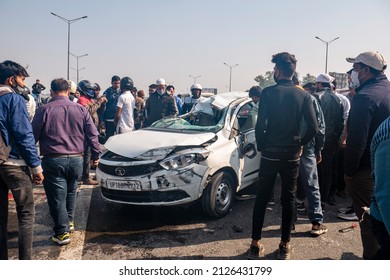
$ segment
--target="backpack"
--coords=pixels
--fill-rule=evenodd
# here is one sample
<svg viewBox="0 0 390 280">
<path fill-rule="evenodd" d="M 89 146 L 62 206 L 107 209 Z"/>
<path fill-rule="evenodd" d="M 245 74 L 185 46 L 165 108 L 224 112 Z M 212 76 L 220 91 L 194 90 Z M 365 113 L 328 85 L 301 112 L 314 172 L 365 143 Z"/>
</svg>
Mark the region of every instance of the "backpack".
<svg viewBox="0 0 390 280">
<path fill-rule="evenodd" d="M 3 136 L 1 133 L 0 138 L 0 165 L 7 161 L 8 159 L 9 154 L 11 150 L 11 147 L 6 145 L 4 139 L 3 140 Z M 8 91 L 0 91 L 0 97 L 11 92 Z"/>
</svg>

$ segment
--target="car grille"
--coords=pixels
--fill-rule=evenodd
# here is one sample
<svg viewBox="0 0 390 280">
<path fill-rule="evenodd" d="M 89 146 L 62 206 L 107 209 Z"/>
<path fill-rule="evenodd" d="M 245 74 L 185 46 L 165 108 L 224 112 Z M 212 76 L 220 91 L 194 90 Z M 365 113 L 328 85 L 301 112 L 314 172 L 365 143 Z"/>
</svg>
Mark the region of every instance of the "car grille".
<svg viewBox="0 0 390 280">
<path fill-rule="evenodd" d="M 112 190 L 105 188 L 100 187 L 102 194 L 105 198 L 120 202 L 137 203 L 143 203 L 164 202 L 168 202 L 177 201 L 190 197 L 186 192 L 182 190 L 164 191 L 163 192 L 159 191 L 126 191 Z"/>
<path fill-rule="evenodd" d="M 103 172 L 110 175 L 117 176 L 125 177 L 128 176 L 138 176 L 147 174 L 155 172 L 164 169 L 157 163 L 147 164 L 143 165 L 123 166 L 113 166 L 100 163 L 99 162 L 98 167 L 102 172 Z M 120 176 L 115 170 L 119 167 L 123 168 L 125 174 L 121 173 Z"/>
</svg>

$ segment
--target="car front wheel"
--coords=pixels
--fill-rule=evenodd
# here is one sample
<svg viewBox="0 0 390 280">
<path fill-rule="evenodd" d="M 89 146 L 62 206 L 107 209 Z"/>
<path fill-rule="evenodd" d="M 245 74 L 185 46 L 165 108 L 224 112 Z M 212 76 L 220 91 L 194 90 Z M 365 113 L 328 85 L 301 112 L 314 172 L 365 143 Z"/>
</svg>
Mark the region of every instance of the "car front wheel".
<svg viewBox="0 0 390 280">
<path fill-rule="evenodd" d="M 209 216 L 217 218 L 223 217 L 229 213 L 231 208 L 235 193 L 235 186 L 234 181 L 232 177 L 229 173 L 225 172 L 219 172 L 212 177 L 208 185 L 205 189 L 202 196 L 202 207 L 204 212 Z"/>
</svg>

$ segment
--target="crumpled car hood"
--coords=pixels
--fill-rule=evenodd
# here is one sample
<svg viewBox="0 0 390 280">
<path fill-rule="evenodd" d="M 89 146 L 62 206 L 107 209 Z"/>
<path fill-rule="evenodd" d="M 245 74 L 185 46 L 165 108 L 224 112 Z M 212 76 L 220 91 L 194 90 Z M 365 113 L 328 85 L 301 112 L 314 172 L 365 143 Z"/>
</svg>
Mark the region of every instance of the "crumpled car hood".
<svg viewBox="0 0 390 280">
<path fill-rule="evenodd" d="M 114 153 L 128 158 L 151 159 L 158 160 L 162 159 L 173 150 L 176 146 L 198 146 L 212 139 L 216 135 L 210 132 L 206 133 L 199 133 L 191 134 L 159 131 L 144 129 L 135 131 L 117 135 L 110 137 L 105 146 L 108 150 Z M 146 155 L 143 155 L 148 152 L 150 152 Z M 153 150 L 153 152 L 149 151 Z"/>
</svg>

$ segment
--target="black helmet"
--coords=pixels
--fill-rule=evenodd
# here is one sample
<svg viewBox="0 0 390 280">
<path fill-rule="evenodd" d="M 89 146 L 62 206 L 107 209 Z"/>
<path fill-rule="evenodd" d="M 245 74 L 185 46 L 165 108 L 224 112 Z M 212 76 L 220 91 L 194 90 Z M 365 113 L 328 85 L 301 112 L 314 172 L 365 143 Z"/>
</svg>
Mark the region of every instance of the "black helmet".
<svg viewBox="0 0 390 280">
<path fill-rule="evenodd" d="M 133 80 L 129 77 L 123 77 L 120 81 L 120 86 L 121 90 L 130 90 L 132 89 L 134 85 Z"/>
<path fill-rule="evenodd" d="M 78 83 L 77 89 L 80 93 L 90 97 L 93 98 L 95 97 L 95 90 L 98 90 L 98 86 L 94 83 L 91 83 L 91 82 L 87 80 L 83 80 Z"/>
</svg>

